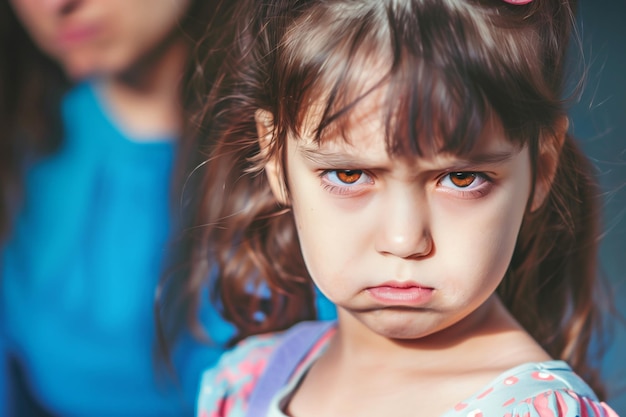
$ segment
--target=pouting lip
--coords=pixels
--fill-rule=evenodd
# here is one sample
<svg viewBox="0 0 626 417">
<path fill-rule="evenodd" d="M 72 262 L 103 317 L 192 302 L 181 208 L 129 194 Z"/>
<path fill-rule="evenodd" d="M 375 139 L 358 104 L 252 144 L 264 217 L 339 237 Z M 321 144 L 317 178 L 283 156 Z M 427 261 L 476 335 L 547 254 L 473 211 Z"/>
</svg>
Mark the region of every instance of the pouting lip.
<svg viewBox="0 0 626 417">
<path fill-rule="evenodd" d="M 426 286 L 413 281 L 388 281 L 383 283 L 369 287 L 366 289 L 377 288 L 381 288 L 386 287 L 399 289 L 420 288 L 426 290 L 433 290 L 433 287 Z"/>
<path fill-rule="evenodd" d="M 368 288 L 364 291 L 379 304 L 388 307 L 422 307 L 430 303 L 434 292 L 434 288 L 425 286 L 412 281 L 388 281 Z"/>
</svg>

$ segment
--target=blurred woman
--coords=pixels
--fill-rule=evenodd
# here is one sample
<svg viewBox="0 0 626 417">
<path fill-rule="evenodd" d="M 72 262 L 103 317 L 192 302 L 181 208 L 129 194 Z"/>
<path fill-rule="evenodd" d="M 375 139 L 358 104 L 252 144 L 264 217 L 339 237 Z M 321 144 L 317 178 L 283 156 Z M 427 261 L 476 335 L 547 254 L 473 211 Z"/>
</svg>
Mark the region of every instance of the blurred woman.
<svg viewBox="0 0 626 417">
<path fill-rule="evenodd" d="M 182 87 L 191 72 L 190 53 L 218 12 L 214 1 L 196 0 L 0 0 L 0 132 L 0 268 L 0 345 L 7 370 L 0 378 L 10 391 L 4 414 L 22 416 L 178 416 L 193 412 L 199 372 L 216 361 L 231 330 L 209 305 L 204 308 L 202 319 L 214 344 L 207 348 L 184 334 L 172 352 L 178 379 L 165 377 L 155 370 L 153 353 L 156 335 L 153 316 L 154 293 L 169 256 L 169 243 L 180 226 L 180 181 L 194 164 L 193 158 L 184 160 L 181 148 L 194 148 L 182 142 L 184 122 L 194 106 L 192 98 L 185 99 Z"/>
</svg>

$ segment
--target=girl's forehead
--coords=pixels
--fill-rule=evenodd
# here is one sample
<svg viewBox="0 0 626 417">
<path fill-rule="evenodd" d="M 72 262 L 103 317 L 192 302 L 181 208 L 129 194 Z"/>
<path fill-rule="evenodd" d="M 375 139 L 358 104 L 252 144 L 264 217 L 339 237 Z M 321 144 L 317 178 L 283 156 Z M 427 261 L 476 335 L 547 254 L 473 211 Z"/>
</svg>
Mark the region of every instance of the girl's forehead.
<svg viewBox="0 0 626 417">
<path fill-rule="evenodd" d="M 394 151 L 393 141 L 389 137 L 387 101 L 381 100 L 381 92 L 375 92 L 360 102 L 346 113 L 343 118 L 334 122 L 326 128 L 321 136 L 316 135 L 326 106 L 322 103 L 315 103 L 311 105 L 303 119 L 302 125 L 295 144 L 305 158 L 321 162 L 338 164 L 342 161 L 360 161 L 374 166 L 376 161 L 400 160 L 411 163 L 418 160 L 436 160 L 440 162 L 455 159 L 462 159 L 488 163 L 507 158 L 507 155 L 516 154 L 523 147 L 508 140 L 501 123 L 495 116 L 489 117 L 481 132 L 465 153 L 446 150 L 446 138 L 433 136 L 420 138 L 421 148 L 419 155 L 414 153 L 399 153 Z M 394 141 L 412 141 L 408 136 L 404 138 L 395 137 Z"/>
<path fill-rule="evenodd" d="M 442 155 L 461 156 L 485 149 L 497 147 L 494 143 L 512 144 L 495 112 L 487 109 L 475 134 L 466 136 L 466 143 L 460 143 L 450 146 L 449 131 L 438 127 L 454 122 L 452 114 L 430 113 L 431 118 L 425 121 L 418 112 L 396 99 L 393 89 L 386 83 L 379 83 L 380 76 L 373 73 L 359 88 L 352 88 L 343 97 L 350 97 L 347 102 L 333 108 L 329 103 L 327 93 L 320 94 L 317 99 L 309 100 L 311 104 L 303 109 L 303 115 L 294 136 L 303 141 L 303 145 L 328 151 L 353 154 L 366 153 L 387 154 L 395 159 L 402 156 L 412 158 L 418 156 L 431 158 Z M 362 75 L 371 71 L 363 70 Z"/>
</svg>

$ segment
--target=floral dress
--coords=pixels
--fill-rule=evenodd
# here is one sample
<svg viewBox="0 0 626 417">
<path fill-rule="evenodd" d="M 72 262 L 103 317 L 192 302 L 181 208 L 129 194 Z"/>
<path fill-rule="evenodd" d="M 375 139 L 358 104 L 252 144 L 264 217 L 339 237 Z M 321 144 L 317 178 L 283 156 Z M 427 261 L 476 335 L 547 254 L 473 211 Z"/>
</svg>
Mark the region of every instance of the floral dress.
<svg viewBox="0 0 626 417">
<path fill-rule="evenodd" d="M 607 404 L 598 401 L 591 388 L 576 375 L 566 362 L 557 360 L 523 364 L 505 372 L 473 396 L 459 403 L 441 417 L 619 417 Z M 198 403 L 197 417 L 247 417 L 248 406 L 254 389 L 267 367 L 272 355 L 286 338 L 284 332 L 251 337 L 243 341 L 232 350 L 224 354 L 218 365 L 205 373 L 202 380 Z M 330 328 L 317 339 L 295 368 L 287 384 L 274 394 L 266 415 L 270 417 L 287 417 L 282 410 L 308 369 L 324 351 L 336 329 Z"/>
</svg>

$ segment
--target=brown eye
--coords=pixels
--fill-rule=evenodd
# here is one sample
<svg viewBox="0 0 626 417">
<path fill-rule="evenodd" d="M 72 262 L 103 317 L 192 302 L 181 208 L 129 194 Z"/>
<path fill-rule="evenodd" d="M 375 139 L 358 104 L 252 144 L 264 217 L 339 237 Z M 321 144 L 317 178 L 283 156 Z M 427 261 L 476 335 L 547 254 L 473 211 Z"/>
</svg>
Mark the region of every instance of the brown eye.
<svg viewBox="0 0 626 417">
<path fill-rule="evenodd" d="M 455 172 L 449 174 L 450 181 L 457 187 L 466 187 L 470 185 L 474 182 L 476 178 L 476 174 L 469 172 Z"/>
<path fill-rule="evenodd" d="M 338 179 L 342 182 L 348 184 L 352 184 L 356 182 L 360 179 L 362 175 L 362 171 L 358 170 L 338 170 L 336 173 Z"/>
</svg>

